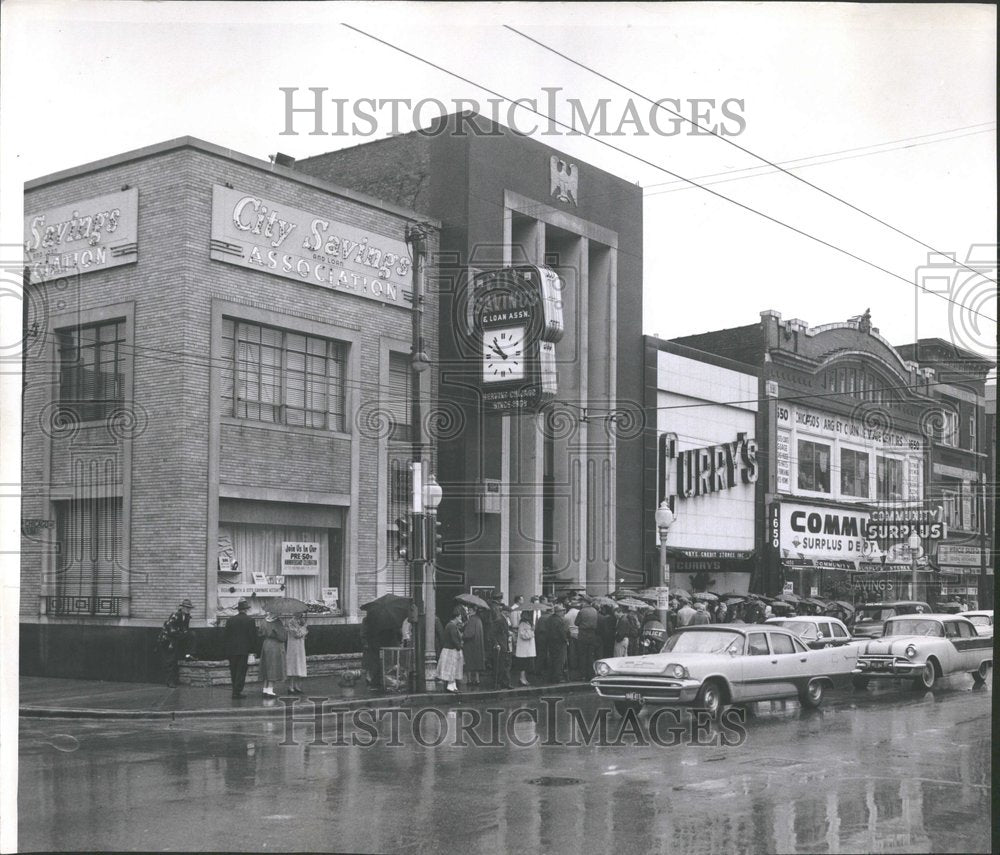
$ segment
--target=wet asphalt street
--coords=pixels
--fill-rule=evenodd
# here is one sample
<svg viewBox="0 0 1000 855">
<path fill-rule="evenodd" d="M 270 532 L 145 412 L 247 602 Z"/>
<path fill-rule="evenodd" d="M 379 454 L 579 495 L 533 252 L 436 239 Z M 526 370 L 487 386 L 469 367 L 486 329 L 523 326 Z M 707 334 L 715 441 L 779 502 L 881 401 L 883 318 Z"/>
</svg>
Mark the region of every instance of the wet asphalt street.
<svg viewBox="0 0 1000 855">
<path fill-rule="evenodd" d="M 984 689 L 962 674 L 939 682 L 933 693 L 917 694 L 901 683 L 830 694 L 819 712 L 802 711 L 796 701 L 762 703 L 718 729 L 685 716 L 606 718 L 607 735 L 585 733 L 605 704 L 589 693 L 499 705 L 491 712 L 483 704 L 423 713 L 418 728 L 400 712 L 375 726 L 367 714 L 326 715 L 318 734 L 312 724 L 227 718 L 162 721 L 21 720 L 19 850 L 319 850 L 347 852 L 658 852 L 705 853 L 990 852 L 992 678 Z M 313 706 L 300 702 L 300 714 L 307 718 Z"/>
</svg>

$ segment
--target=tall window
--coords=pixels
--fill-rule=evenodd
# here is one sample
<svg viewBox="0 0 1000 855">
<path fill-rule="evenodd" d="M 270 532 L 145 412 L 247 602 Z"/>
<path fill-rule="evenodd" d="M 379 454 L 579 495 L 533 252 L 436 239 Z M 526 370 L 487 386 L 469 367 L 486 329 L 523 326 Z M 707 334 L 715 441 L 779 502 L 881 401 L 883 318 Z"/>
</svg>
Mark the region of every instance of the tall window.
<svg viewBox="0 0 1000 855">
<path fill-rule="evenodd" d="M 118 320 L 59 330 L 58 339 L 60 362 L 60 404 L 63 409 L 73 413 L 82 421 L 105 419 L 115 408 L 123 403 L 124 395 L 123 369 L 124 355 L 125 321 Z"/>
<path fill-rule="evenodd" d="M 869 457 L 868 453 L 847 449 L 842 449 L 840 455 L 841 493 L 845 495 L 867 498 L 869 494 Z"/>
<path fill-rule="evenodd" d="M 942 444 L 950 447 L 958 447 L 959 443 L 959 417 L 957 412 L 945 411 L 943 414 L 943 421 L 941 435 L 940 439 Z"/>
<path fill-rule="evenodd" d="M 56 588 L 56 598 L 50 600 L 52 613 L 72 614 L 115 615 L 119 614 L 118 599 L 123 595 L 122 562 L 122 501 L 119 497 L 66 500 L 55 503 L 56 519 L 56 537 L 58 545 Z"/>
<path fill-rule="evenodd" d="M 830 446 L 806 440 L 798 440 L 798 489 L 826 493 L 830 493 Z"/>
<path fill-rule="evenodd" d="M 385 408 L 391 413 L 393 423 L 390 439 L 398 441 L 412 441 L 411 410 L 411 380 L 412 374 L 411 359 L 408 354 L 389 353 L 389 373 L 386 394 Z"/>
<path fill-rule="evenodd" d="M 346 347 L 343 343 L 232 319 L 223 318 L 223 344 L 225 364 L 222 369 L 223 413 L 234 417 L 284 424 L 343 431 L 345 402 L 344 383 Z"/>
<path fill-rule="evenodd" d="M 876 477 L 877 487 L 877 499 L 887 501 L 902 501 L 904 497 L 903 492 L 903 460 L 878 456 Z"/>
</svg>

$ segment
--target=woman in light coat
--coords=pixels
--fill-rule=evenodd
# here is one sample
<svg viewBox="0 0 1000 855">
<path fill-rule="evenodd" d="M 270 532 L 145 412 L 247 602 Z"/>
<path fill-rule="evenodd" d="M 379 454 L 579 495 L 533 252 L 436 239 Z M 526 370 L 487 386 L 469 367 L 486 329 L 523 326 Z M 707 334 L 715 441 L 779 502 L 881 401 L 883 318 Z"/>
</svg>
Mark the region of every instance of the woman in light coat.
<svg viewBox="0 0 1000 855">
<path fill-rule="evenodd" d="M 464 612 L 460 606 L 456 606 L 453 612 L 453 616 L 445 628 L 444 640 L 436 676 L 438 680 L 446 683 L 446 692 L 458 692 L 457 682 L 463 679 L 464 675 L 463 635 L 464 621 Z"/>
<path fill-rule="evenodd" d="M 307 676 L 307 668 L 305 648 L 305 638 L 308 633 L 305 613 L 296 616 L 290 620 L 287 626 L 286 667 L 288 678 L 288 693 L 303 693 L 300 680 Z"/>
<path fill-rule="evenodd" d="M 521 610 L 520 620 L 516 628 L 514 654 L 514 664 L 513 669 L 520 672 L 519 679 L 520 685 L 529 685 L 525 672 L 533 669 L 533 661 L 536 654 L 536 650 L 532 620 L 532 611 Z"/>
</svg>

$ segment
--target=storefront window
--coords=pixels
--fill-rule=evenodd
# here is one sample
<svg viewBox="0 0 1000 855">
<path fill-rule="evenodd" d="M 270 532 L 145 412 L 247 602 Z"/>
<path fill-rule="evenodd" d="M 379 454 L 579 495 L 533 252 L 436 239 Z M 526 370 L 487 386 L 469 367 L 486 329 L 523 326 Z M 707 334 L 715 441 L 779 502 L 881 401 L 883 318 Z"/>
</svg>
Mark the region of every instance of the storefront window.
<svg viewBox="0 0 1000 855">
<path fill-rule="evenodd" d="M 850 449 L 842 449 L 840 455 L 841 479 L 841 493 L 850 496 L 867 498 L 869 494 L 869 455 L 864 452 L 855 451 Z"/>
<path fill-rule="evenodd" d="M 266 577 L 284 576 L 285 589 L 282 595 L 307 601 L 320 600 L 323 586 L 342 589 L 339 570 L 341 565 L 341 556 L 331 557 L 331 543 L 342 544 L 342 538 L 330 538 L 330 530 L 323 528 L 274 526 L 230 523 L 220 525 L 220 542 L 228 537 L 232 547 L 233 560 L 237 561 L 241 578 L 233 579 L 227 576 L 224 582 L 254 583 L 254 574 L 262 574 Z M 283 566 L 282 551 L 285 542 L 318 546 L 318 566 L 289 567 Z"/>
<path fill-rule="evenodd" d="M 899 459 L 877 456 L 877 500 L 898 501 L 903 501 L 903 461 Z"/>
<path fill-rule="evenodd" d="M 830 493 L 830 446 L 806 440 L 798 440 L 798 489 L 826 493 Z"/>
</svg>

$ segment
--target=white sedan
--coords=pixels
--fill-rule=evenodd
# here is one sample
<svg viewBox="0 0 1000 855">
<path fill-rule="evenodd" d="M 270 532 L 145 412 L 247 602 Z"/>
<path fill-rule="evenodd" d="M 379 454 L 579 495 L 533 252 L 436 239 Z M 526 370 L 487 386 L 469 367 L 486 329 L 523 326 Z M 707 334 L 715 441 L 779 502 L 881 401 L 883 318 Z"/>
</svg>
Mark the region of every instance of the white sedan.
<svg viewBox="0 0 1000 855">
<path fill-rule="evenodd" d="M 960 612 L 960 616 L 967 618 L 975 627 L 978 635 L 993 638 L 993 610 L 975 610 L 973 611 Z"/>
<path fill-rule="evenodd" d="M 806 707 L 820 706 L 826 689 L 837 683 L 848 683 L 855 657 L 845 657 L 843 648 L 811 650 L 793 633 L 776 625 L 706 624 L 684 627 L 670 636 L 661 652 L 649 655 L 601 659 L 594 664 L 595 676 L 591 683 L 600 697 L 611 699 L 617 712 L 624 714 L 630 709 L 638 710 L 643 704 L 697 707 L 717 716 L 727 704 L 795 697 Z"/>
</svg>

